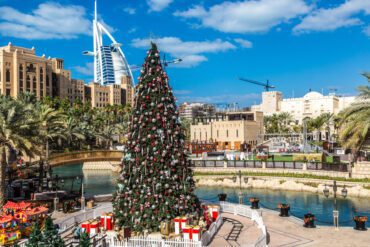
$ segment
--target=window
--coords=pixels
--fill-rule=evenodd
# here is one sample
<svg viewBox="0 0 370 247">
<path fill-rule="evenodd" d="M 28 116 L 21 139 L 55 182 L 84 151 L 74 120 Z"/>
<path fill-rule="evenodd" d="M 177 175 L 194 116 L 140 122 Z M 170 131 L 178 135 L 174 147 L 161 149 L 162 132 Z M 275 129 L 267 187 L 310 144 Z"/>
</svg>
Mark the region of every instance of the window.
<svg viewBox="0 0 370 247">
<path fill-rule="evenodd" d="M 238 130 L 236 130 L 236 137 L 239 137 L 238 132 Z"/>
<path fill-rule="evenodd" d="M 6 69 L 6 82 L 10 82 L 11 77 L 10 79 L 11 76 L 10 75 L 10 70 L 8 69 Z"/>
<path fill-rule="evenodd" d="M 196 139 L 196 132 L 194 132 L 194 139 Z"/>
<path fill-rule="evenodd" d="M 10 96 L 10 89 L 8 87 L 6 90 L 6 96 Z"/>
<path fill-rule="evenodd" d="M 226 135 L 227 139 L 229 136 L 229 132 L 230 131 L 226 130 Z"/>
<path fill-rule="evenodd" d="M 48 88 L 49 84 L 49 77 L 50 76 L 46 75 L 46 85 Z"/>
<path fill-rule="evenodd" d="M 27 75 L 26 82 L 26 87 L 29 92 L 30 86 L 30 79 L 29 75 Z"/>
<path fill-rule="evenodd" d="M 219 130 L 217 130 L 217 138 L 219 138 Z"/>
<path fill-rule="evenodd" d="M 23 67 L 22 63 L 19 67 L 19 85 L 20 91 L 23 91 Z"/>
<path fill-rule="evenodd" d="M 43 83 L 43 76 L 44 72 L 43 74 L 43 68 L 40 68 L 40 83 Z"/>
<path fill-rule="evenodd" d="M 35 93 L 37 88 L 36 81 L 36 77 L 33 77 L 33 90 Z"/>
</svg>

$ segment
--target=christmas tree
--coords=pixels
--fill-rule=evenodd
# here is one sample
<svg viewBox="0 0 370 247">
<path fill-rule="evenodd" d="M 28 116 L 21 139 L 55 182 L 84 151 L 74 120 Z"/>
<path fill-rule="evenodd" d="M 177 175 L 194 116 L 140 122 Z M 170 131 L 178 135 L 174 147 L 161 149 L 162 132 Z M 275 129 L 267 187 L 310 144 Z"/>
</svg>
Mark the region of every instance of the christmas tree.
<svg viewBox="0 0 370 247">
<path fill-rule="evenodd" d="M 39 242 L 42 241 L 42 234 L 41 232 L 38 224 L 34 224 L 32 227 L 32 228 L 27 244 L 26 242 L 26 247 L 37 247 L 39 246 Z"/>
<path fill-rule="evenodd" d="M 87 247 L 91 246 L 90 239 L 89 235 L 85 232 L 81 233 L 81 234 L 79 242 L 79 247 Z"/>
<path fill-rule="evenodd" d="M 64 243 L 60 236 L 59 235 L 57 230 L 54 225 L 53 221 L 50 216 L 45 219 L 45 227 L 42 234 L 42 242 L 43 242 L 42 246 L 49 247 L 47 246 L 54 247 L 64 247 Z"/>
<path fill-rule="evenodd" d="M 140 233 L 147 229 L 149 233 L 158 231 L 161 222 L 170 220 L 178 216 L 183 216 L 187 214 L 196 214 L 199 210 L 199 201 L 194 193 L 195 185 L 192 171 L 188 166 L 186 154 L 184 147 L 184 136 L 179 119 L 174 96 L 168 82 L 168 77 L 162 66 L 158 49 L 154 43 L 148 52 L 138 82 L 130 127 L 124 151 L 125 155 L 122 164 L 122 172 L 118 180 L 116 193 L 113 201 L 116 224 L 119 228 L 128 227 L 133 231 Z"/>
</svg>

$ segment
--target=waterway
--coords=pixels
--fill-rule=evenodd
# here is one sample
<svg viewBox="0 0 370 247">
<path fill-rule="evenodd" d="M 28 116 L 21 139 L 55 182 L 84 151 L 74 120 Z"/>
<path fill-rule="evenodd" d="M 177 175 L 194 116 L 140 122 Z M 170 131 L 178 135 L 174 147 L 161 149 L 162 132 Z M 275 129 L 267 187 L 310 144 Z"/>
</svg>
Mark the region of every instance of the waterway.
<svg viewBox="0 0 370 247">
<path fill-rule="evenodd" d="M 258 197 L 260 200 L 260 206 L 276 210 L 279 203 L 287 203 L 291 205 L 291 214 L 302 219 L 304 214 L 310 212 L 316 216 L 318 225 L 332 225 L 333 219 L 332 214 L 334 206 L 334 201 L 333 197 L 327 198 L 321 194 L 317 194 L 306 192 L 281 191 L 265 189 L 257 189 L 253 188 L 242 190 L 245 204 L 249 204 L 248 197 Z M 80 178 L 84 177 L 84 186 L 87 195 L 107 194 L 112 193 L 115 189 L 117 174 L 110 171 L 83 171 L 81 164 L 74 165 L 60 166 L 53 169 L 54 173 L 63 176 L 75 176 Z M 370 218 L 370 198 L 342 198 L 339 196 L 337 200 L 337 207 L 340 213 L 339 217 L 341 226 L 354 226 L 352 218 L 356 215 L 365 215 Z M 210 187 L 200 187 L 196 189 L 197 196 L 201 199 L 212 202 L 218 201 L 217 195 L 220 193 L 226 193 L 228 202 L 239 202 L 238 196 L 239 190 L 234 188 Z M 71 184 L 65 184 L 66 189 L 70 188 Z"/>
</svg>

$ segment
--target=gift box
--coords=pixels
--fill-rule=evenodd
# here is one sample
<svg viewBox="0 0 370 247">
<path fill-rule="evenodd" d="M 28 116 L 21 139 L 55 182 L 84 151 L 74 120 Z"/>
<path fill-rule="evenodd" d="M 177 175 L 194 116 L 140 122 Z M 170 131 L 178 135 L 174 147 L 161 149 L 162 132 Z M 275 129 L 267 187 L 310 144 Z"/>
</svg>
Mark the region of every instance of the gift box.
<svg viewBox="0 0 370 247">
<path fill-rule="evenodd" d="M 90 232 L 90 222 L 88 221 L 86 221 L 81 224 L 82 231 L 87 233 L 88 235 Z"/>
<path fill-rule="evenodd" d="M 90 230 L 90 234 L 94 234 L 94 235 L 99 233 L 99 223 L 98 221 L 94 221 L 90 223 L 90 228 L 89 226 Z"/>
<path fill-rule="evenodd" d="M 181 219 L 180 217 L 176 217 L 174 220 L 175 230 L 175 234 L 180 234 L 182 228 L 181 227 Z"/>
<path fill-rule="evenodd" d="M 100 221 L 100 226 L 106 230 L 113 230 L 113 214 L 109 213 L 110 214 L 105 214 L 101 216 Z"/>
<path fill-rule="evenodd" d="M 182 217 L 181 219 L 181 223 L 180 226 L 181 224 L 181 229 L 185 228 L 187 224 L 187 217 Z"/>
<path fill-rule="evenodd" d="M 208 208 L 209 211 L 214 222 L 217 219 L 219 214 L 220 208 L 218 205 L 209 205 Z"/>
<path fill-rule="evenodd" d="M 183 239 L 188 239 L 186 240 L 192 239 L 192 228 L 189 226 L 187 225 L 182 229 L 183 233 Z"/>
<path fill-rule="evenodd" d="M 201 230 L 200 226 L 196 226 L 192 228 L 191 235 L 191 239 L 193 239 L 195 241 L 200 241 L 201 239 Z"/>
<path fill-rule="evenodd" d="M 170 222 L 168 221 L 162 221 L 160 224 L 160 232 L 163 236 L 164 235 L 168 236 L 170 233 Z"/>
</svg>

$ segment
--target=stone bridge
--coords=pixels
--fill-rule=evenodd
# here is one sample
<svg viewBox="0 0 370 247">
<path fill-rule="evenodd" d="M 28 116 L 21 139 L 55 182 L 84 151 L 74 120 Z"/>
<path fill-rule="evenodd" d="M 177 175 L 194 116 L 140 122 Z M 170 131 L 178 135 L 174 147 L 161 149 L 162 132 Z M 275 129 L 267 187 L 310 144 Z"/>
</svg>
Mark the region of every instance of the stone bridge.
<svg viewBox="0 0 370 247">
<path fill-rule="evenodd" d="M 61 165 L 79 163 L 97 161 L 120 161 L 122 157 L 122 151 L 110 150 L 95 150 L 91 151 L 80 151 L 64 153 L 50 155 L 49 160 L 51 166 L 57 166 Z"/>
</svg>

